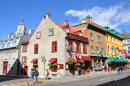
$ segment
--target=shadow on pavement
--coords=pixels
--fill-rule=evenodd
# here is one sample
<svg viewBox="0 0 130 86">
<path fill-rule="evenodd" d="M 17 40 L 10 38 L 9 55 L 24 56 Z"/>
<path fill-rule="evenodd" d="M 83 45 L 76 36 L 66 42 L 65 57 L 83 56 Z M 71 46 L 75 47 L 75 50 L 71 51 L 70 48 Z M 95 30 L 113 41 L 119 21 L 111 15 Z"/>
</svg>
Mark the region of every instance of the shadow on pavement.
<svg viewBox="0 0 130 86">
<path fill-rule="evenodd" d="M 130 76 L 127 77 L 119 80 L 113 81 L 106 83 L 98 85 L 96 86 L 130 86 Z"/>
<path fill-rule="evenodd" d="M 0 82 L 11 80 L 20 79 L 25 78 L 29 78 L 27 77 L 14 76 L 10 76 L 4 75 L 0 75 Z"/>
</svg>

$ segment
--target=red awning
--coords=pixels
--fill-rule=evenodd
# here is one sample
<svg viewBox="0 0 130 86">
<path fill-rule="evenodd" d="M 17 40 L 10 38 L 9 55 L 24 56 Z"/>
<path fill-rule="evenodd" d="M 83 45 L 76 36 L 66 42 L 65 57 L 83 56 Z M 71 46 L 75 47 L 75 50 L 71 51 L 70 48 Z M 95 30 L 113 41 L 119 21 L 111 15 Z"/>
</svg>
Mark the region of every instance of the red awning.
<svg viewBox="0 0 130 86">
<path fill-rule="evenodd" d="M 130 56 L 127 52 L 125 55 L 126 57 L 130 57 Z"/>
<path fill-rule="evenodd" d="M 72 58 L 68 58 L 70 59 L 74 62 L 76 63 L 77 62 L 76 59 Z"/>
<path fill-rule="evenodd" d="M 33 63 L 38 63 L 38 59 L 34 59 L 30 62 Z"/>
<path fill-rule="evenodd" d="M 88 56 L 82 56 L 82 60 L 85 61 L 92 61 L 92 59 Z"/>
<path fill-rule="evenodd" d="M 84 63 L 84 61 L 83 60 L 79 58 L 78 60 L 77 58 L 77 62 L 80 63 Z"/>
<path fill-rule="evenodd" d="M 57 58 L 52 58 L 48 61 L 51 62 L 57 62 Z"/>
</svg>

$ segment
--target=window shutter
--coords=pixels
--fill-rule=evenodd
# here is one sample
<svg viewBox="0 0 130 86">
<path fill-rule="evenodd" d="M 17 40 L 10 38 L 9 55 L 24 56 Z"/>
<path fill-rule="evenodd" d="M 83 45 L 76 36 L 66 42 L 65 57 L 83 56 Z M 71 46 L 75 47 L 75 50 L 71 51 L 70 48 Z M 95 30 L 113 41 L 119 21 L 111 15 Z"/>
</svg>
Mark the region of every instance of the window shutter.
<svg viewBox="0 0 130 86">
<path fill-rule="evenodd" d="M 60 64 L 60 69 L 64 69 L 63 66 L 63 64 Z"/>
</svg>

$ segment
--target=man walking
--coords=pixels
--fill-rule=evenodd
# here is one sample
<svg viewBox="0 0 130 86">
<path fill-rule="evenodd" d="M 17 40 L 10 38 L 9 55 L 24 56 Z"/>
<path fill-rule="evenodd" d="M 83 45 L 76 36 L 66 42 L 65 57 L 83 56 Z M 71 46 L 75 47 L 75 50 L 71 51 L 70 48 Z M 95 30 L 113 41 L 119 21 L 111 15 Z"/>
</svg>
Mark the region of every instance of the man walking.
<svg viewBox="0 0 130 86">
<path fill-rule="evenodd" d="M 34 73 L 34 82 L 38 82 L 38 78 L 39 74 L 38 69 L 37 67 Z"/>
<path fill-rule="evenodd" d="M 30 77 L 27 83 L 29 84 L 29 82 L 32 78 L 33 80 L 33 84 L 34 82 L 34 73 L 32 68 L 30 72 Z"/>
</svg>

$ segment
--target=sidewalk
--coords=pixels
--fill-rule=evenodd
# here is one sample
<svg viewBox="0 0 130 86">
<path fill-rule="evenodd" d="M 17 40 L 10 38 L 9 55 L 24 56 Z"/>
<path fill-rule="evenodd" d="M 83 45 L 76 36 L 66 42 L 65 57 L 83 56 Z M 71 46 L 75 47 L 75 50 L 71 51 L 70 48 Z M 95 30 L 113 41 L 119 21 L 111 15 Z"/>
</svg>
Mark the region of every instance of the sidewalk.
<svg viewBox="0 0 130 86">
<path fill-rule="evenodd" d="M 53 79 L 62 80 L 66 80 L 79 79 L 90 77 L 95 77 L 108 75 L 115 74 L 117 74 L 117 70 L 109 72 L 104 71 L 96 72 L 92 72 L 84 75 L 76 76 L 72 76 L 58 77 L 50 77 Z M 130 70 L 126 70 L 125 72 L 124 70 L 124 74 L 126 72 L 130 72 Z"/>
</svg>

